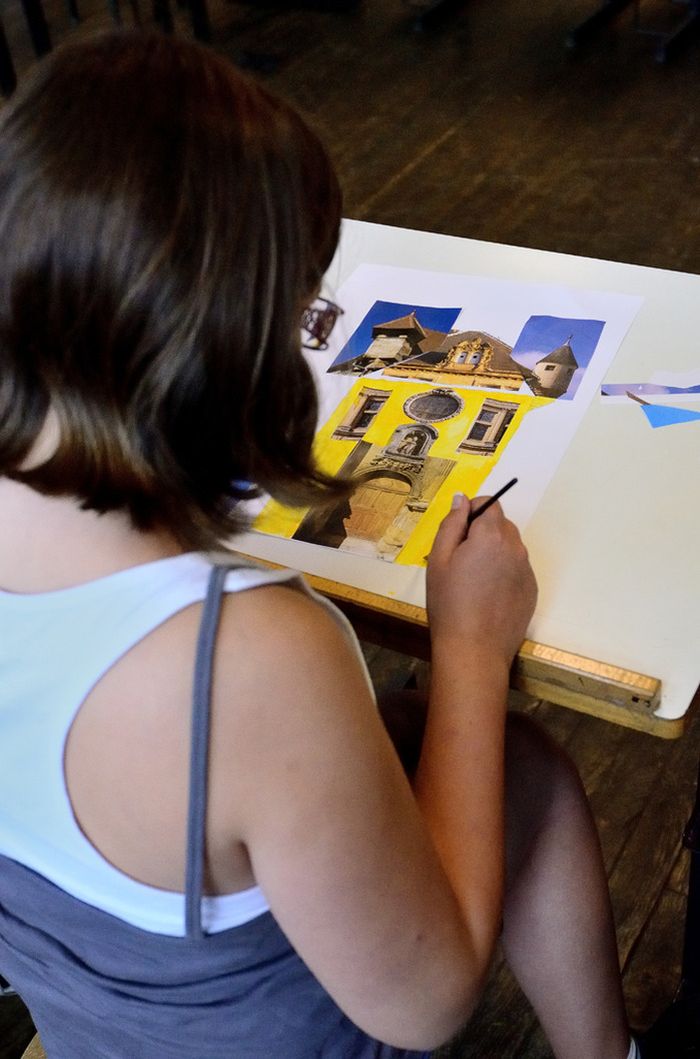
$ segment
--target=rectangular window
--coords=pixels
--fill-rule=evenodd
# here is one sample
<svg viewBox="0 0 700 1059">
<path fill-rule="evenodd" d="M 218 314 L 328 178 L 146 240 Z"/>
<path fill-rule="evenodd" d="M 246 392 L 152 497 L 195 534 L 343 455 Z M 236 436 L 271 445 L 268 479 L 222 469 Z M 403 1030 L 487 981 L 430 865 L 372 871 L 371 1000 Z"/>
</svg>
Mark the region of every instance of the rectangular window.
<svg viewBox="0 0 700 1059">
<path fill-rule="evenodd" d="M 457 450 L 478 454 L 489 455 L 495 452 L 517 410 L 518 405 L 486 399 L 483 404 L 468 434 L 460 444 Z"/>
<path fill-rule="evenodd" d="M 363 388 L 360 393 L 359 398 L 351 408 L 343 420 L 336 428 L 332 436 L 336 438 L 362 438 L 388 399 L 389 393 L 382 391 Z"/>
<path fill-rule="evenodd" d="M 472 428 L 468 436 L 468 440 L 474 440 L 479 441 L 483 440 L 488 428 L 488 424 L 477 421 Z"/>
</svg>

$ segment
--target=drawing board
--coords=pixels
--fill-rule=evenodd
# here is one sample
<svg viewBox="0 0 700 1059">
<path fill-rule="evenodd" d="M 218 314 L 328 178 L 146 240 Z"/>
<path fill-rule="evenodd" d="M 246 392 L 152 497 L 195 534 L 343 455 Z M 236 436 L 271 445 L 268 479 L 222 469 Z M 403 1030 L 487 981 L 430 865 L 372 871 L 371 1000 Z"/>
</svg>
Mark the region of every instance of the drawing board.
<svg viewBox="0 0 700 1059">
<path fill-rule="evenodd" d="M 503 499 L 503 510 L 520 524 L 539 583 L 538 605 L 527 636 L 534 641 L 659 678 L 663 684 L 659 719 L 682 718 L 700 681 L 697 630 L 700 626 L 700 567 L 696 555 L 700 524 L 700 447 L 695 423 L 652 430 L 638 403 L 600 397 L 603 383 L 649 382 L 659 372 L 665 385 L 698 385 L 697 336 L 700 332 L 700 280 L 697 276 L 346 220 L 339 250 L 322 292 L 334 301 L 359 264 L 408 268 L 445 276 L 477 276 L 510 284 L 519 289 L 559 287 L 567 292 L 568 305 L 523 304 L 519 324 L 503 336 L 514 346 L 524 318 L 538 314 L 609 320 L 605 310 L 579 301 L 588 292 L 631 295 L 642 302 L 605 375 L 598 380 L 580 422 L 533 511 L 528 514 L 528 487 L 515 486 Z M 375 559 L 306 542 L 252 532 L 237 536 L 233 544 L 244 552 L 362 590 L 417 606 L 425 605 L 425 571 L 422 567 Z M 344 304 L 343 331 L 332 354 L 308 354 L 312 369 L 319 382 L 369 307 Z M 464 308 L 447 290 L 444 300 L 401 293 L 400 289 L 373 294 L 375 299 Z M 320 422 L 325 424 L 353 384 L 364 379 L 340 378 L 341 387 L 321 410 Z M 483 490 L 494 490 L 510 477 L 506 462 L 510 445 Z M 498 337 L 498 320 L 483 320 L 478 325 Z M 693 404 L 675 396 L 675 404 Z M 535 410 L 524 421 L 537 421 Z"/>
</svg>

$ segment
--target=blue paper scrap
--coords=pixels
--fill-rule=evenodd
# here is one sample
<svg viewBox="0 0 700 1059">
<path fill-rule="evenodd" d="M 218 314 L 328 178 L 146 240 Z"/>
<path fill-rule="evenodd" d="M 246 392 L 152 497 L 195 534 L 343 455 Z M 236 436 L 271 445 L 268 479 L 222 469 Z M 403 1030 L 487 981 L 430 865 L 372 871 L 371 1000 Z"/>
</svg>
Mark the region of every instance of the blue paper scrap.
<svg viewBox="0 0 700 1059">
<path fill-rule="evenodd" d="M 653 404 L 644 403 L 640 405 L 641 409 L 645 414 L 652 428 L 656 428 L 671 425 L 692 421 L 700 421 L 700 411 L 679 408 Z"/>
</svg>

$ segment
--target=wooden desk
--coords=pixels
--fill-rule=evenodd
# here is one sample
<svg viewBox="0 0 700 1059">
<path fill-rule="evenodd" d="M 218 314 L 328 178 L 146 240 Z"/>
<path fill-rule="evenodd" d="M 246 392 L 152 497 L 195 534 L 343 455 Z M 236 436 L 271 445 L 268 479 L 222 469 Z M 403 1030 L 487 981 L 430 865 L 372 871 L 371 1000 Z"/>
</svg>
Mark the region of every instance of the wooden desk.
<svg viewBox="0 0 700 1059">
<path fill-rule="evenodd" d="M 523 534 L 541 587 L 537 611 L 513 672 L 513 686 L 535 696 L 670 739 L 682 734 L 685 715 L 700 680 L 700 569 L 696 556 L 700 522 L 700 429 L 695 423 L 653 430 L 635 405 L 606 405 L 594 399 L 547 492 Z M 608 374 L 609 381 L 645 380 L 657 369 L 687 371 L 700 366 L 700 277 L 678 273 L 347 221 L 338 255 L 328 275 L 331 292 L 361 263 L 365 262 L 642 295 L 645 300 Z M 416 568 L 389 569 L 378 589 L 376 565 L 358 557 L 295 541 L 244 533 L 236 547 L 255 557 L 304 570 L 312 584 L 337 602 L 348 613 L 362 638 L 427 658 L 428 644 L 424 606 L 424 573 Z"/>
</svg>

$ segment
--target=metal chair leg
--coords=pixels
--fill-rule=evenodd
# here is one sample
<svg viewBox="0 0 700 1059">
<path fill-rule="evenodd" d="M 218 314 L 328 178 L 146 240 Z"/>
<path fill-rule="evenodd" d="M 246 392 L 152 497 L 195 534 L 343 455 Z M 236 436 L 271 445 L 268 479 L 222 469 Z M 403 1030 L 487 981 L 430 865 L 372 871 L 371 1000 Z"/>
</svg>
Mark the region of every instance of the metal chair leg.
<svg viewBox="0 0 700 1059">
<path fill-rule="evenodd" d="M 206 0 L 187 0 L 186 6 L 188 7 L 192 29 L 195 38 L 203 42 L 207 43 L 211 42 L 212 36 L 207 7 Z"/>
<path fill-rule="evenodd" d="M 171 8 L 168 0 L 153 0 L 153 6 L 152 6 L 154 21 L 167 33 L 172 33 L 174 30 L 174 23 Z"/>
<path fill-rule="evenodd" d="M 593 40 L 603 28 L 607 26 L 617 15 L 632 4 L 635 0 L 608 0 L 585 20 L 569 32 L 566 41 L 567 47 L 573 49 L 586 44 Z"/>
<path fill-rule="evenodd" d="M 40 57 L 48 53 L 52 46 L 48 27 L 41 2 L 41 0 L 21 0 L 24 13 L 36 56 Z"/>
<path fill-rule="evenodd" d="M 700 30 L 700 3 L 694 0 L 690 3 L 688 14 L 678 23 L 674 29 L 663 35 L 661 40 L 657 47 L 655 54 L 656 62 L 665 63 L 679 53 L 689 40 L 696 36 Z"/>
<path fill-rule="evenodd" d="M 0 21 L 0 91 L 3 95 L 8 96 L 14 91 L 17 81 L 16 75 L 3 25 Z M 0 978 L 0 989 L 4 980 Z"/>
<path fill-rule="evenodd" d="M 70 20 L 73 25 L 78 25 L 81 21 L 81 16 L 77 4 L 77 0 L 66 0 L 66 4 Z"/>
</svg>

